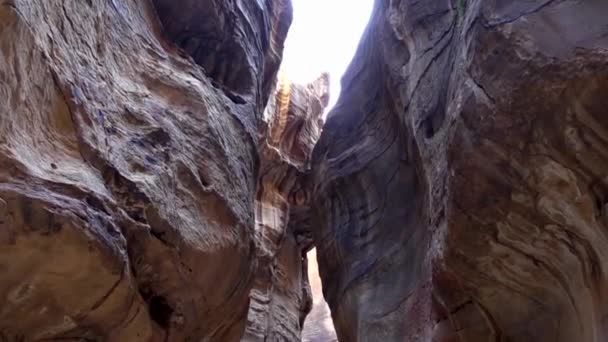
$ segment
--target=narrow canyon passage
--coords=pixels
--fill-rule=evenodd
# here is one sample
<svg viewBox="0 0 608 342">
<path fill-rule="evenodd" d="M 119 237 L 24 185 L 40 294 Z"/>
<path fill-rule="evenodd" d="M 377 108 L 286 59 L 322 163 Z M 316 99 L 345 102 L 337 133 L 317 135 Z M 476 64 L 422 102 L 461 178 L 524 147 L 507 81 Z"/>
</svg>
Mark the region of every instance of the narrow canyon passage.
<svg viewBox="0 0 608 342">
<path fill-rule="evenodd" d="M 308 275 L 310 283 L 313 302 L 311 310 L 307 317 L 302 329 L 302 342 L 319 342 L 323 341 L 332 342 L 337 341 L 337 337 L 335 331 L 329 308 L 323 297 L 322 290 L 322 286 L 316 259 L 316 250 L 314 249 L 308 253 Z"/>
<path fill-rule="evenodd" d="M 0 0 L 0 341 L 173 341 L 445 342 L 456 341 L 603 342 L 608 340 L 608 5 L 605 0 L 426 0 L 320 1 L 290 0 L 111 0 Z M 353 40 L 326 43 L 332 28 Z M 332 67 L 334 59 L 349 63 L 343 77 Z M 310 14 L 301 28 L 297 12 Z M 347 22 L 360 21 L 360 29 L 345 28 Z"/>
<path fill-rule="evenodd" d="M 329 73 L 329 102 L 324 111 L 323 118 L 331 110 L 337 101 L 341 91 L 340 80 L 354 56 L 358 44 L 369 19 L 373 5 L 373 0 L 292 0 L 294 12 L 294 18 L 285 42 L 285 47 L 281 68 L 289 79 L 297 83 L 306 83 L 324 73 Z M 329 308 L 323 297 L 321 280 L 319 274 L 315 251 L 314 249 L 307 253 L 308 265 L 308 275 L 311 289 L 312 301 L 312 307 L 302 328 L 302 341 L 307 342 L 329 342 L 337 340 Z"/>
</svg>

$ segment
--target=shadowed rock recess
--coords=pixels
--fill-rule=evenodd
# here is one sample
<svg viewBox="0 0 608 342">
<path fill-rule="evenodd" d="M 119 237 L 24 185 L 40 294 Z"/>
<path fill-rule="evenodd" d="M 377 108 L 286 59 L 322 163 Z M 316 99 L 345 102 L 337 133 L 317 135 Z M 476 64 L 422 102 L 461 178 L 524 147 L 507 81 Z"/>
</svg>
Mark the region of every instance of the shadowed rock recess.
<svg viewBox="0 0 608 342">
<path fill-rule="evenodd" d="M 608 340 L 608 8 L 606 0 L 378 0 L 353 62 L 342 81 L 342 93 L 321 132 L 321 116 L 329 98 L 327 74 L 306 85 L 293 84 L 279 74 L 283 45 L 292 17 L 290 0 L 60 0 L 54 1 L 0 0 L 0 341 L 298 341 L 312 302 L 305 254 L 315 246 L 323 288 L 340 341 L 479 341 L 602 342 Z"/>
</svg>

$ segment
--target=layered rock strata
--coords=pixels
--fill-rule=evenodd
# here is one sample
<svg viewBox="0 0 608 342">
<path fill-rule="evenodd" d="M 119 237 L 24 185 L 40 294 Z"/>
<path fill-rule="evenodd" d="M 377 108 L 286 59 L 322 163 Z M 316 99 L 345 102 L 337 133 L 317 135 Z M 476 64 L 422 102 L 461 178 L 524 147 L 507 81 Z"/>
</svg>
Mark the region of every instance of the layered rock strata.
<svg viewBox="0 0 608 342">
<path fill-rule="evenodd" d="M 452 1 L 376 0 L 370 24 L 343 82 L 343 91 L 321 134 L 321 114 L 327 103 L 327 76 L 303 87 L 277 78 L 284 40 L 292 17 L 289 0 L 129 1 L 70 0 L 56 1 L 0 0 L 0 339 L 10 341 L 55 340 L 127 341 L 299 341 L 304 320 L 312 305 L 305 253 L 315 244 L 323 287 L 341 341 L 608 341 L 608 101 L 608 4 L 604 0 Z"/>
<path fill-rule="evenodd" d="M 328 104 L 329 79 L 326 73 L 308 85 L 301 85 L 290 82 L 286 75 L 282 74 L 273 97 L 268 106 L 265 117 L 266 133 L 262 134 L 261 149 L 261 163 L 256 201 L 256 238 L 258 267 L 252 292 L 245 341 L 299 341 L 304 320 L 311 308 L 312 300 L 308 278 L 306 253 L 312 246 L 311 228 L 304 224 L 305 214 L 298 217 L 299 213 L 309 213 L 301 208 L 308 203 L 308 196 L 303 183 L 305 174 L 309 168 L 310 154 L 321 132 L 323 110 Z"/>
<path fill-rule="evenodd" d="M 376 0 L 373 16 L 343 83 L 343 93 L 329 116 L 313 157 L 312 221 L 323 285 L 340 341 L 608 341 L 608 101 L 608 3 L 601 0 L 577 1 L 448 1 Z"/>
<path fill-rule="evenodd" d="M 258 126 L 279 66 L 283 40 L 292 17 L 289 1 L 213 1 L 195 2 L 111 0 L 52 1 L 0 0 L 0 339 L 11 341 L 54 340 L 162 341 L 238 341 L 246 326 L 250 291 L 257 268 L 255 205 L 260 161 Z"/>
<path fill-rule="evenodd" d="M 307 254 L 308 262 L 308 274 L 313 300 L 311 311 L 307 316 L 302 329 L 302 342 L 336 342 L 337 338 L 332 319 L 330 310 L 323 297 L 322 291 L 322 287 L 318 269 L 316 254 L 316 250 L 314 249 Z"/>
</svg>

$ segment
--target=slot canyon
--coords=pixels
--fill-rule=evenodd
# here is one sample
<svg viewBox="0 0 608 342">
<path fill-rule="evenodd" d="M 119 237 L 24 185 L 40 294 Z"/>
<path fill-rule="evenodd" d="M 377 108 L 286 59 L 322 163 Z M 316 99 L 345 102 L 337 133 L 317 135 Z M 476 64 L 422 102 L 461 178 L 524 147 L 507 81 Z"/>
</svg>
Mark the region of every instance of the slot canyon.
<svg viewBox="0 0 608 342">
<path fill-rule="evenodd" d="M 607 0 L 375 0 L 370 20 L 336 94 L 330 94 L 330 75 L 323 73 L 310 82 L 296 83 L 281 68 L 285 41 L 294 15 L 291 0 L 0 0 L 0 341 L 160 341 L 457 342 L 608 342 L 608 4 Z M 333 95 L 338 101 L 325 117 L 324 113 Z"/>
</svg>

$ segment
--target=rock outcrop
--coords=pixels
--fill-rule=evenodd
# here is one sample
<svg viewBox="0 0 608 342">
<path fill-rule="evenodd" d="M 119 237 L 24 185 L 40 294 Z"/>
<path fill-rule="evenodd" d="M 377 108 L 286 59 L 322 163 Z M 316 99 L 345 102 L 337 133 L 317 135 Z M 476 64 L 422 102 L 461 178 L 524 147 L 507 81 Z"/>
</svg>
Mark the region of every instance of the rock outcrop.
<svg viewBox="0 0 608 342">
<path fill-rule="evenodd" d="M 292 83 L 283 73 L 265 113 L 266 124 L 261 143 L 261 162 L 255 206 L 256 210 L 256 255 L 259 265 L 251 295 L 248 323 L 244 340 L 251 341 L 300 341 L 303 322 L 311 308 L 312 300 L 308 278 L 306 253 L 312 246 L 311 228 L 303 224 L 308 216 L 297 217 L 308 212 L 300 207 L 308 202 L 307 193 L 304 188 L 305 174 L 308 170 L 312 150 L 321 133 L 322 115 L 329 98 L 329 79 L 327 74 L 322 75 L 316 80 L 306 86 Z"/>
<path fill-rule="evenodd" d="M 58 340 L 161 341 L 239 341 L 246 328 L 250 290 L 257 270 L 255 217 L 260 153 L 258 146 L 259 123 L 278 71 L 283 43 L 291 18 L 290 1 L 137 1 L 115 0 L 50 1 L 0 0 L 0 340 L 13 341 Z"/>
<path fill-rule="evenodd" d="M 473 0 L 443 1 L 377 0 L 372 19 L 343 82 L 343 91 L 335 108 L 331 111 L 313 155 L 312 221 L 324 291 L 341 341 L 608 341 L 608 25 L 608 2 L 601 0 L 575 1 L 483 1 Z"/>
</svg>

